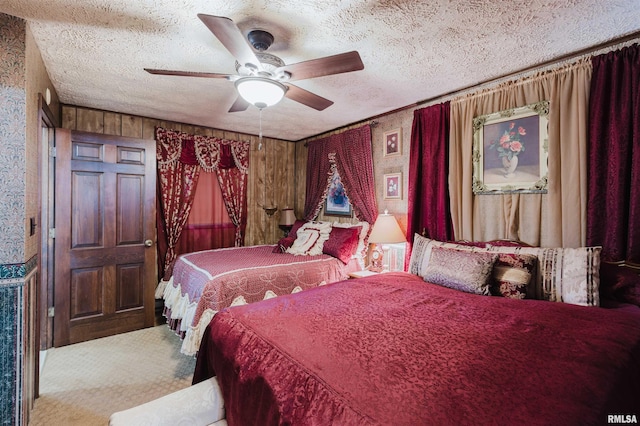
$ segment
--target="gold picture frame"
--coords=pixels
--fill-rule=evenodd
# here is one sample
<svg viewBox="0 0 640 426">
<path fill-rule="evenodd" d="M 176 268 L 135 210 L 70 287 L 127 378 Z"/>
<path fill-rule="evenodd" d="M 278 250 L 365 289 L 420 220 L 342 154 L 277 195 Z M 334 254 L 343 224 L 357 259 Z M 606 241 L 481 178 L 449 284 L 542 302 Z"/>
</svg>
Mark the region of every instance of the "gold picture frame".
<svg viewBox="0 0 640 426">
<path fill-rule="evenodd" d="M 528 193 L 546 193 L 548 184 L 548 127 L 549 101 L 542 101 L 534 104 L 473 118 L 473 194 Z"/>
<path fill-rule="evenodd" d="M 402 128 L 398 128 L 384 133 L 383 138 L 383 155 L 384 157 L 401 155 L 402 151 Z"/>
</svg>

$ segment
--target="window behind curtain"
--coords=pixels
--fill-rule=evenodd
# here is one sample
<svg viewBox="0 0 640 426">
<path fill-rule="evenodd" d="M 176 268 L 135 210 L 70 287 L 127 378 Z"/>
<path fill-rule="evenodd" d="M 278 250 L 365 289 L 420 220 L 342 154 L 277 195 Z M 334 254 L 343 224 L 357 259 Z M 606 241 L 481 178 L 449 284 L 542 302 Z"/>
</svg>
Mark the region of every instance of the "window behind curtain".
<svg viewBox="0 0 640 426">
<path fill-rule="evenodd" d="M 190 252 L 234 246 L 235 228 L 228 215 L 223 199 L 220 187 L 215 173 L 201 172 L 195 192 L 195 197 L 189 217 L 178 241 L 176 251 L 178 255 Z"/>
</svg>

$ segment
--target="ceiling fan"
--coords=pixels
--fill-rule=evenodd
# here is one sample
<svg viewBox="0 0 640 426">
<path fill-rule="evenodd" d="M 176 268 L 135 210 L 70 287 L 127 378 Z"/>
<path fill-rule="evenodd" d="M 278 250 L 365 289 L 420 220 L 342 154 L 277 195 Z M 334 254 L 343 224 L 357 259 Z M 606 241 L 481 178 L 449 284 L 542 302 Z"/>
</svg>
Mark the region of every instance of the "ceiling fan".
<svg viewBox="0 0 640 426">
<path fill-rule="evenodd" d="M 357 51 L 349 52 L 287 65 L 279 57 L 265 52 L 275 40 L 269 32 L 262 30 L 252 30 L 247 34 L 248 43 L 235 23 L 229 18 L 203 14 L 198 14 L 198 17 L 236 59 L 236 67 L 237 75 L 201 72 L 162 70 L 146 68 L 144 69 L 152 74 L 211 78 L 223 78 L 234 82 L 239 95 L 228 112 L 245 111 L 251 103 L 260 109 L 276 104 L 283 96 L 320 111 L 332 105 L 332 101 L 310 92 L 290 83 L 294 81 L 360 70 L 365 68 Z"/>
</svg>

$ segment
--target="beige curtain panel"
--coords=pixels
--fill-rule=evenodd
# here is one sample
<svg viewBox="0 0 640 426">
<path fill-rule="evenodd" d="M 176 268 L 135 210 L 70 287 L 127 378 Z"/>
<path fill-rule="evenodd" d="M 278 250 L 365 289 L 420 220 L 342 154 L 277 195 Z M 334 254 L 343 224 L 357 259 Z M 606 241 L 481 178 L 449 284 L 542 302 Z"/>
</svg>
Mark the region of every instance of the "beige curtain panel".
<svg viewBox="0 0 640 426">
<path fill-rule="evenodd" d="M 451 211 L 455 238 L 478 241 L 497 239 L 510 239 L 523 241 L 532 245 L 546 247 L 575 247 L 584 246 L 586 242 L 587 128 L 590 79 L 592 70 L 590 59 L 583 60 L 556 70 L 542 72 L 518 81 L 503 83 L 495 88 L 457 98 L 451 102 L 450 153 L 449 185 L 451 197 Z M 543 194 L 507 193 L 491 195 L 474 195 L 472 189 L 473 166 L 472 161 L 473 133 L 472 121 L 474 117 L 537 103 L 544 100 L 550 101 L 549 123 L 548 192 Z"/>
</svg>

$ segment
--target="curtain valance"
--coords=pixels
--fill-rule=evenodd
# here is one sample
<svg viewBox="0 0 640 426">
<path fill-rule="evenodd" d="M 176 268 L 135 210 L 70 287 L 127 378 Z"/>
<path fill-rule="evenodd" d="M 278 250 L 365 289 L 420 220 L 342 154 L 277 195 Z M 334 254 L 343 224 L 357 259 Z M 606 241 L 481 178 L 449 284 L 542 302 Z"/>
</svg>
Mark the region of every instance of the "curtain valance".
<svg viewBox="0 0 640 426">
<path fill-rule="evenodd" d="M 176 257 L 175 247 L 189 216 L 200 171 L 215 172 L 222 192 L 224 203 L 232 223 L 236 226 L 235 245 L 241 247 L 244 243 L 244 233 L 247 222 L 247 188 L 250 146 L 249 142 L 231 141 L 208 136 L 194 135 L 156 127 L 156 142 L 159 196 L 160 200 L 159 209 L 165 230 L 167 251 L 165 257 L 164 279 L 170 278 Z"/>
<path fill-rule="evenodd" d="M 243 141 L 232 141 L 209 136 L 195 135 L 165 129 L 158 127 L 156 132 L 158 166 L 177 161 L 189 165 L 200 165 L 204 171 L 211 172 L 222 169 L 238 168 L 243 173 L 248 173 L 250 143 Z"/>
</svg>

